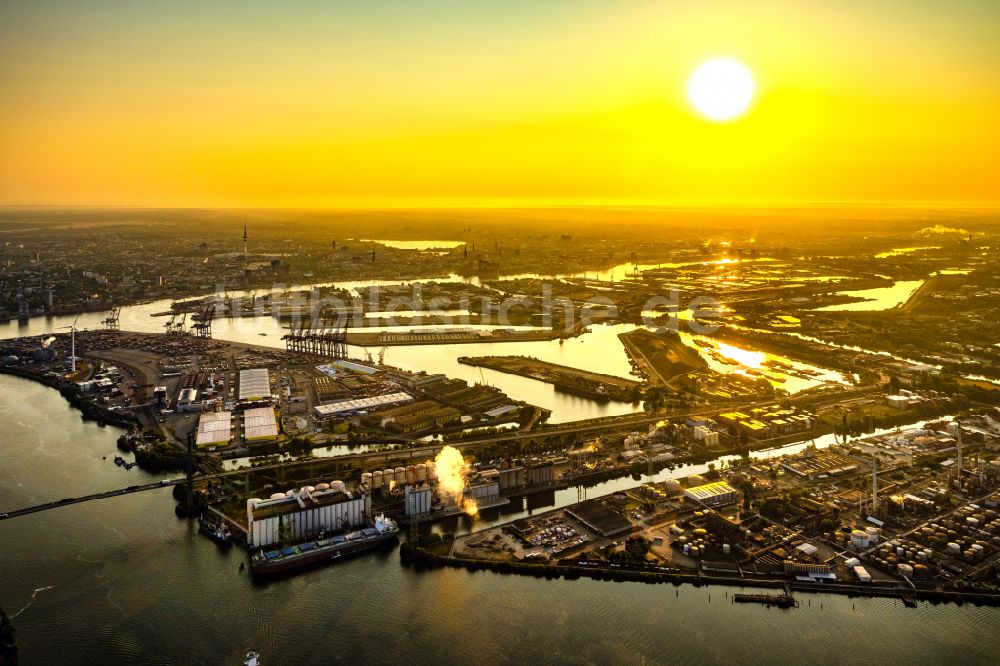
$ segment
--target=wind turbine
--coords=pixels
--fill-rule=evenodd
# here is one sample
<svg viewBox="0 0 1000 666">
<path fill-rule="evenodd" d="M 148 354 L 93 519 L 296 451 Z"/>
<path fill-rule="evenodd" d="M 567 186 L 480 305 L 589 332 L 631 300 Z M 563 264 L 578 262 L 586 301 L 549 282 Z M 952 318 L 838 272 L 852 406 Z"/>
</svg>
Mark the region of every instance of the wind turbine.
<svg viewBox="0 0 1000 666">
<path fill-rule="evenodd" d="M 78 330 L 76 324 L 79 318 L 78 314 L 73 323 L 69 326 L 60 327 L 63 329 L 71 329 L 71 372 L 75 373 L 76 369 L 75 356 L 75 334 Z"/>
</svg>

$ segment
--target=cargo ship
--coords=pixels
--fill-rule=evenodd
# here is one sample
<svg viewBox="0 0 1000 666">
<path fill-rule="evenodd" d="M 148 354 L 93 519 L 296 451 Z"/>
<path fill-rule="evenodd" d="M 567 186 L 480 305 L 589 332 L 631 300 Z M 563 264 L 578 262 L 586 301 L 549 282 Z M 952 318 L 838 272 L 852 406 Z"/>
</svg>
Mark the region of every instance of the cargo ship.
<svg viewBox="0 0 1000 666">
<path fill-rule="evenodd" d="M 269 549 L 265 547 L 251 555 L 251 572 L 255 575 L 265 575 L 278 573 L 320 562 L 336 560 L 346 555 L 374 548 L 380 545 L 396 539 L 399 531 L 397 524 L 391 519 L 379 513 L 373 520 L 373 526 L 344 534 L 304 542 L 299 544 Z"/>
</svg>

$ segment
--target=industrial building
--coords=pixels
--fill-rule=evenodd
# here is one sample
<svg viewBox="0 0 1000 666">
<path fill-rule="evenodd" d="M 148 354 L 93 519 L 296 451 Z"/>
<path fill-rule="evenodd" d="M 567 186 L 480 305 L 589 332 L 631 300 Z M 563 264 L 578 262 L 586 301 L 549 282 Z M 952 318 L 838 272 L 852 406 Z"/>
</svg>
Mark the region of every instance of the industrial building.
<svg viewBox="0 0 1000 666">
<path fill-rule="evenodd" d="M 278 434 L 278 429 L 274 409 L 270 407 L 260 407 L 245 410 L 243 414 L 243 420 L 244 439 L 248 442 L 267 440 L 276 438 Z"/>
<path fill-rule="evenodd" d="M 684 491 L 685 499 L 709 506 L 718 505 L 736 501 L 739 494 L 737 490 L 728 483 L 724 481 L 720 481 L 690 488 Z"/>
<path fill-rule="evenodd" d="M 465 490 L 464 497 L 475 501 L 478 508 L 485 508 L 502 504 L 506 504 L 509 500 L 500 497 L 499 483 L 497 477 L 491 477 L 481 478 L 476 481 L 471 481 Z"/>
<path fill-rule="evenodd" d="M 369 375 L 378 373 L 380 369 L 347 360 L 342 359 L 333 361 L 328 364 L 317 366 L 317 370 L 331 377 L 336 375 L 337 371 L 341 371 L 345 370 L 361 374 Z"/>
<path fill-rule="evenodd" d="M 239 376 L 239 399 L 251 401 L 269 397 L 271 395 L 270 384 L 270 377 L 267 369 L 260 368 L 258 369 L 251 369 L 241 370 Z"/>
<path fill-rule="evenodd" d="M 177 412 L 195 411 L 200 411 L 201 407 L 197 402 L 198 393 L 197 389 L 191 388 L 185 388 L 179 392 L 176 407 Z"/>
<path fill-rule="evenodd" d="M 196 438 L 196 447 L 202 448 L 228 445 L 231 439 L 232 415 L 228 411 L 204 413 L 200 416 Z"/>
<path fill-rule="evenodd" d="M 409 517 L 429 514 L 431 510 L 433 495 L 432 487 L 425 485 L 418 487 L 407 485 L 404 491 L 404 502 L 405 514 Z"/>
<path fill-rule="evenodd" d="M 314 413 L 319 418 L 349 414 L 354 412 L 369 411 L 414 400 L 409 394 L 401 392 L 346 400 L 324 405 L 314 406 Z"/>
<path fill-rule="evenodd" d="M 369 494 L 348 492 L 342 481 L 335 481 L 329 484 L 320 484 L 315 487 L 309 486 L 283 493 L 276 493 L 269 499 L 252 498 L 247 500 L 248 544 L 251 548 L 265 546 L 283 541 L 296 541 L 308 539 L 322 531 L 337 532 L 350 528 L 367 525 L 367 517 L 372 507 Z"/>
<path fill-rule="evenodd" d="M 603 500 L 596 499 L 586 501 L 566 509 L 566 513 L 582 523 L 590 529 L 607 538 L 612 537 L 630 531 L 632 527 L 632 523 L 618 511 L 606 505 Z"/>
</svg>

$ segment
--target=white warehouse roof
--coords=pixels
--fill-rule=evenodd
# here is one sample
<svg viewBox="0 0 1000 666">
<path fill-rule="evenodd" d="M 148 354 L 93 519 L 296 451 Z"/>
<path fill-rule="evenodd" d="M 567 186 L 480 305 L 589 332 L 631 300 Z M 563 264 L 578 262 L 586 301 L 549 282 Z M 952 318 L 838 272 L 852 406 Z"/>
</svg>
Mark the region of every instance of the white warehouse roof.
<svg viewBox="0 0 1000 666">
<path fill-rule="evenodd" d="M 690 499 L 705 503 L 716 503 L 728 500 L 733 499 L 738 495 L 737 490 L 725 481 L 720 481 L 690 488 L 685 491 L 685 496 Z"/>
<path fill-rule="evenodd" d="M 274 438 L 278 436 L 278 429 L 274 409 L 270 407 L 262 407 L 245 410 L 243 414 L 244 422 L 244 436 L 246 440 L 252 440 Z"/>
<path fill-rule="evenodd" d="M 324 405 L 319 405 L 314 408 L 316 415 L 321 417 L 362 410 L 369 410 L 376 409 L 390 405 L 412 401 L 413 399 L 409 394 L 402 392 L 394 393 L 362 398 L 357 398 Z"/>
<path fill-rule="evenodd" d="M 246 400 L 265 397 L 271 395 L 269 373 L 267 369 L 249 369 L 240 371 L 239 382 L 239 400 Z"/>
<path fill-rule="evenodd" d="M 227 411 L 222 412 L 209 412 L 201 414 L 196 437 L 196 445 L 200 447 L 229 443 L 231 424 L 231 413 Z"/>
</svg>

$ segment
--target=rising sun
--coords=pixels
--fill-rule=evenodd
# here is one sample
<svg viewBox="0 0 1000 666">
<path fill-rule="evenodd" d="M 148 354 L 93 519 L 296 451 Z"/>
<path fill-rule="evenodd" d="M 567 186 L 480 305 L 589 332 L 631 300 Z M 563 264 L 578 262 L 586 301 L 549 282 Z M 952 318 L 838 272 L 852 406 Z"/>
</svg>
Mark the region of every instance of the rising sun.
<svg viewBox="0 0 1000 666">
<path fill-rule="evenodd" d="M 755 89 L 754 79 L 749 69 L 738 61 L 728 58 L 719 58 L 705 62 L 698 67 L 690 78 L 687 91 L 690 101 L 700 114 L 712 121 L 723 122 L 732 120 L 744 114 L 752 101 Z"/>
</svg>

